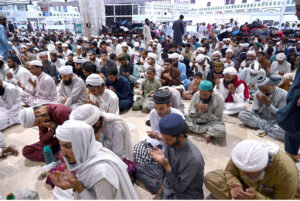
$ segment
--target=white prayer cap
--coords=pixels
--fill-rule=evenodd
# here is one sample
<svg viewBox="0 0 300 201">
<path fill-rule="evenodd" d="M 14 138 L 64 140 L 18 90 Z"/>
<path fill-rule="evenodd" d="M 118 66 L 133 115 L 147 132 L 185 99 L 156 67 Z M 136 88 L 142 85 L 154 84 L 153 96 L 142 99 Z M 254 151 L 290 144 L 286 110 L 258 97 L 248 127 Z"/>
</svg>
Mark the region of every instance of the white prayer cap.
<svg viewBox="0 0 300 201">
<path fill-rule="evenodd" d="M 179 61 L 183 61 L 184 60 L 184 56 L 180 54 L 179 57 Z"/>
<path fill-rule="evenodd" d="M 131 36 L 134 38 L 136 38 L 136 35 Z"/>
<path fill-rule="evenodd" d="M 25 108 L 21 110 L 18 116 L 18 118 L 21 124 L 24 128 L 29 128 L 33 127 L 35 120 L 35 116 L 34 111 L 32 107 L 28 107 L 30 108 Z"/>
<path fill-rule="evenodd" d="M 82 47 L 78 45 L 77 44 L 76 49 L 80 49 Z"/>
<path fill-rule="evenodd" d="M 65 66 L 61 66 L 59 69 L 59 71 L 61 74 L 68 75 L 73 74 L 73 67 L 69 65 Z"/>
<path fill-rule="evenodd" d="M 113 36 L 112 39 L 113 40 L 117 40 L 117 38 Z"/>
<path fill-rule="evenodd" d="M 215 55 L 219 55 L 221 58 L 222 54 L 220 51 L 214 51 L 213 53 L 213 57 Z"/>
<path fill-rule="evenodd" d="M 177 53 L 173 53 L 169 55 L 168 58 L 171 59 L 178 59 L 179 58 L 179 54 Z"/>
<path fill-rule="evenodd" d="M 295 0 L 295 4 L 298 5 L 300 5 L 300 0 Z"/>
<path fill-rule="evenodd" d="M 256 61 L 252 63 L 252 65 L 251 63 L 249 67 L 252 74 L 257 75 L 260 69 L 261 69 L 261 65 Z"/>
<path fill-rule="evenodd" d="M 121 36 L 118 38 L 121 40 L 124 38 Z"/>
<path fill-rule="evenodd" d="M 120 46 L 124 47 L 128 47 L 128 46 L 126 42 L 122 42 L 122 45 Z"/>
<path fill-rule="evenodd" d="M 235 166 L 239 169 L 246 172 L 258 172 L 262 170 L 267 166 L 270 154 L 272 156 L 278 153 L 279 147 L 274 143 L 267 141 L 261 141 L 250 139 L 241 142 L 236 145 L 233 149 L 231 155 L 232 160 Z"/>
<path fill-rule="evenodd" d="M 139 43 L 137 42 L 135 42 L 134 45 L 134 47 L 139 47 Z"/>
<path fill-rule="evenodd" d="M 200 51 L 205 52 L 206 51 L 204 47 L 199 47 L 199 49 L 198 47 L 196 51 Z"/>
<path fill-rule="evenodd" d="M 58 41 L 54 44 L 57 45 L 62 44 L 62 42 Z"/>
<path fill-rule="evenodd" d="M 62 47 L 68 47 L 68 44 L 64 43 L 63 42 Z"/>
<path fill-rule="evenodd" d="M 107 41 L 106 39 L 106 43 L 112 43 L 112 40 L 108 39 Z"/>
<path fill-rule="evenodd" d="M 196 58 L 196 62 L 199 63 L 203 62 L 205 60 L 206 56 L 202 54 L 199 54 Z"/>
<path fill-rule="evenodd" d="M 90 125 L 91 126 L 95 125 L 96 123 L 99 119 L 101 115 L 99 108 L 91 104 L 85 104 L 78 107 L 71 112 L 69 119 L 72 120 L 79 120 L 84 122 Z"/>
<path fill-rule="evenodd" d="M 279 46 L 281 43 L 282 42 L 276 42 L 276 46 Z"/>
<path fill-rule="evenodd" d="M 24 48 L 27 49 L 26 45 L 22 44 L 21 43 L 20 48 Z"/>
<path fill-rule="evenodd" d="M 283 53 L 278 53 L 276 56 L 276 60 L 282 61 L 286 59 L 286 55 Z"/>
<path fill-rule="evenodd" d="M 152 53 L 148 53 L 148 57 L 153 58 L 151 59 L 157 60 L 157 55 L 156 54 L 151 52 Z"/>
<path fill-rule="evenodd" d="M 56 49 L 53 49 L 48 53 L 53 54 L 57 54 L 58 53 Z"/>
<path fill-rule="evenodd" d="M 155 38 L 154 41 L 158 43 L 159 42 L 157 38 Z"/>
<path fill-rule="evenodd" d="M 257 86 L 259 87 L 264 86 L 270 83 L 271 81 L 269 78 L 265 77 L 259 77 L 257 81 Z"/>
<path fill-rule="evenodd" d="M 232 32 L 232 28 L 227 28 L 227 30 L 228 32 Z"/>
<path fill-rule="evenodd" d="M 39 49 L 35 47 L 33 50 L 35 50 L 39 52 Z"/>
<path fill-rule="evenodd" d="M 102 34 L 99 38 L 103 39 L 104 37 Z"/>
<path fill-rule="evenodd" d="M 73 59 L 74 63 L 79 63 L 80 64 L 84 63 L 84 59 L 81 57 L 74 57 Z"/>
<path fill-rule="evenodd" d="M 32 60 L 34 61 L 30 61 L 29 65 L 32 66 L 38 66 L 42 67 L 43 65 L 41 61 L 37 60 Z"/>
<path fill-rule="evenodd" d="M 31 46 L 31 43 L 26 43 L 26 46 Z"/>
<path fill-rule="evenodd" d="M 88 76 L 86 80 L 86 84 L 88 85 L 95 86 L 99 86 L 103 85 L 104 81 L 102 77 L 100 75 L 96 74 L 92 74 Z"/>
<path fill-rule="evenodd" d="M 245 43 L 241 44 L 241 47 L 245 48 L 249 47 L 249 43 Z"/>
<path fill-rule="evenodd" d="M 236 75 L 237 73 L 236 69 L 233 67 L 228 67 L 224 69 L 223 72 L 224 76 L 226 74 L 232 75 Z"/>
<path fill-rule="evenodd" d="M 232 53 L 233 55 L 233 50 L 229 48 L 226 50 L 226 53 Z"/>
<path fill-rule="evenodd" d="M 255 58 L 256 54 L 255 51 L 250 50 L 250 51 L 247 52 L 247 56 L 249 54 L 254 56 Z"/>
</svg>

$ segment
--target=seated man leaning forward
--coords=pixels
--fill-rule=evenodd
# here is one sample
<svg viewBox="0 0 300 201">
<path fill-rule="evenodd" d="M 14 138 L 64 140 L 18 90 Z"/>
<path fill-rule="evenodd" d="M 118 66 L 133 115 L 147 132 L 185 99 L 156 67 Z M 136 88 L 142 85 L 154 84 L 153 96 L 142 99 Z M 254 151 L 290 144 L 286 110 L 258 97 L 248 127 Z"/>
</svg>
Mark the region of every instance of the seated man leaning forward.
<svg viewBox="0 0 300 201">
<path fill-rule="evenodd" d="M 269 199 L 295 199 L 298 182 L 298 170 L 291 158 L 282 151 L 280 151 L 278 145 L 268 141 L 249 140 L 245 140 L 239 143 L 233 148 L 230 161 L 229 161 L 225 170 L 217 170 L 207 173 L 205 176 L 204 182 L 207 188 L 216 199 L 245 199 L 249 200 L 254 199 L 260 199 L 264 200 Z"/>
<path fill-rule="evenodd" d="M 239 80 L 236 69 L 233 67 L 226 67 L 223 72 L 224 76 L 225 77 L 221 79 L 217 79 L 216 82 L 215 91 L 219 92 L 223 97 L 225 101 L 224 114 L 232 115 L 237 114 L 241 111 L 248 109 L 247 108 L 243 101 L 249 99 L 249 92 L 247 84 L 242 80 Z"/>
<path fill-rule="evenodd" d="M 253 128 L 264 130 L 267 135 L 277 140 L 284 141 L 285 135 L 285 131 L 279 127 L 277 123 L 276 116 L 277 111 L 282 108 L 286 105 L 286 100 L 287 92 L 284 90 L 278 87 L 268 78 L 264 77 L 259 77 L 257 84 L 259 91 L 255 95 L 253 107 L 251 112 L 247 110 L 239 112 L 239 118 L 244 124 Z"/>
<path fill-rule="evenodd" d="M 201 134 L 205 137 L 207 143 L 210 142 L 211 138 L 220 139 L 224 139 L 226 135 L 226 130 L 224 122 L 223 114 L 224 104 L 224 100 L 221 94 L 213 91 L 213 85 L 211 81 L 205 80 L 200 83 L 200 89 L 193 97 L 188 111 L 188 115 L 186 115 L 186 122 L 189 127 L 190 131 Z"/>
<path fill-rule="evenodd" d="M 84 122 L 76 120 L 68 120 L 63 125 L 58 127 L 56 135 L 59 140 L 59 142 L 61 149 L 61 153 L 67 165 L 67 171 L 63 172 L 54 172 L 50 174 L 52 180 L 54 185 L 64 190 L 73 189 L 73 199 L 82 199 L 86 200 L 99 199 L 105 199 L 109 200 L 116 199 L 139 199 L 133 186 L 129 176 L 126 170 L 127 168 L 126 164 L 121 161 L 118 157 L 108 150 L 103 148 L 99 151 L 99 143 L 95 141 L 94 131 L 92 127 Z"/>
<path fill-rule="evenodd" d="M 163 151 L 157 147 L 148 150 L 150 154 L 158 164 L 160 164 L 164 169 L 164 173 L 162 187 L 162 199 L 203 199 L 203 181 L 204 167 L 205 163 L 200 150 L 190 141 L 186 135 L 188 128 L 182 116 L 178 114 L 171 113 L 165 116 L 159 121 L 159 125 L 163 141 L 166 146 Z"/>
<path fill-rule="evenodd" d="M 58 140 L 54 136 L 56 132 L 57 125 L 63 125 L 64 121 L 68 120 L 71 112 L 70 108 L 64 105 L 58 104 L 48 104 L 50 105 L 45 105 L 34 107 L 26 108 L 21 110 L 18 117 L 21 123 L 24 128 L 30 128 L 35 126 L 39 126 L 39 141 L 31 145 L 28 145 L 23 148 L 23 156 L 28 159 L 34 161 L 38 161 L 42 162 L 46 160 L 44 160 L 43 150 L 44 146 L 49 145 L 52 150 L 55 159 L 59 159 L 59 145 Z"/>
<path fill-rule="evenodd" d="M 133 161 L 133 147 L 131 142 L 131 138 L 129 129 L 126 123 L 119 115 L 102 112 L 95 106 L 90 104 L 86 104 L 79 107 L 72 111 L 70 115 L 70 120 L 74 119 L 75 120 L 80 120 L 85 122 L 92 126 L 97 134 L 95 133 L 96 140 L 102 142 L 103 146 L 109 149 L 122 159 L 126 158 Z"/>
</svg>

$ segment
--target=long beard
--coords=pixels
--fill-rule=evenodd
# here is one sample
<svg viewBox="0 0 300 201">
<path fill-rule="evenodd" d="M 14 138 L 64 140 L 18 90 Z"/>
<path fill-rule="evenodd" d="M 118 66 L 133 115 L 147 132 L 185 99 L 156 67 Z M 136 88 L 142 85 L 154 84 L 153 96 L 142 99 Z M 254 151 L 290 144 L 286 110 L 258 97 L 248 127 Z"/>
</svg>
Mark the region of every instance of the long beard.
<svg viewBox="0 0 300 201">
<path fill-rule="evenodd" d="M 67 81 L 63 81 L 63 83 L 67 86 L 71 85 L 72 83 L 72 79 L 71 79 Z"/>
<path fill-rule="evenodd" d="M 210 102 L 212 98 L 211 94 L 210 97 L 206 99 L 204 99 L 200 98 L 203 104 L 207 104 L 210 103 Z"/>
<path fill-rule="evenodd" d="M 223 83 L 225 87 L 227 87 L 231 84 L 235 83 L 234 82 L 234 80 L 228 81 L 227 82 L 224 78 Z"/>
<path fill-rule="evenodd" d="M 265 175 L 265 170 L 262 170 L 264 171 L 260 171 L 262 172 L 255 178 L 250 177 L 247 175 L 243 176 L 251 183 L 254 184 L 263 179 L 264 179 Z"/>
</svg>

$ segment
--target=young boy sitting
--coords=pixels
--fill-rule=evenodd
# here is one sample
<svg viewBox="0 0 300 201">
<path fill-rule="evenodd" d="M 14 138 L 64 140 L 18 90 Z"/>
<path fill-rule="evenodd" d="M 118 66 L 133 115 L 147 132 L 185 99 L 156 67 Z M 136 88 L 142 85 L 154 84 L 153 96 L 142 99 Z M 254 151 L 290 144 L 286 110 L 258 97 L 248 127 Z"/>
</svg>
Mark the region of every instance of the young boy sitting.
<svg viewBox="0 0 300 201">
<path fill-rule="evenodd" d="M 143 95 L 139 97 L 138 96 L 132 107 L 132 110 L 137 111 L 137 110 L 141 110 L 146 113 L 149 113 L 150 111 L 147 106 L 147 104 L 149 101 L 153 101 L 153 93 L 161 87 L 161 84 L 159 80 L 155 79 L 155 75 L 156 71 L 153 67 L 149 67 L 146 71 L 146 79 L 142 82 L 141 91 L 138 92 L 138 95 Z"/>
<path fill-rule="evenodd" d="M 193 96 L 199 89 L 200 82 L 202 81 L 202 73 L 200 72 L 198 72 L 194 75 L 192 83 L 190 84 L 189 89 L 188 91 L 183 92 L 183 98 L 187 100 L 191 100 Z"/>
</svg>

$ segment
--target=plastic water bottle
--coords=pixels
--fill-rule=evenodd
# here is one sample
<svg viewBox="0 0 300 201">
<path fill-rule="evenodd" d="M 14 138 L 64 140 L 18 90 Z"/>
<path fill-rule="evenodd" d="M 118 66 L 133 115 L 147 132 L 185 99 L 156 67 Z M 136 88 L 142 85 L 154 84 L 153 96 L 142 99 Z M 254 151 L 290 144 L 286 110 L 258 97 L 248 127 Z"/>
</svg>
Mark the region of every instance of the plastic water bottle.
<svg viewBox="0 0 300 201">
<path fill-rule="evenodd" d="M 47 146 L 44 146 L 44 153 L 43 151 L 44 157 L 46 164 L 50 164 L 50 163 L 54 162 L 54 159 L 52 151 L 49 145 L 45 145 Z"/>
</svg>

